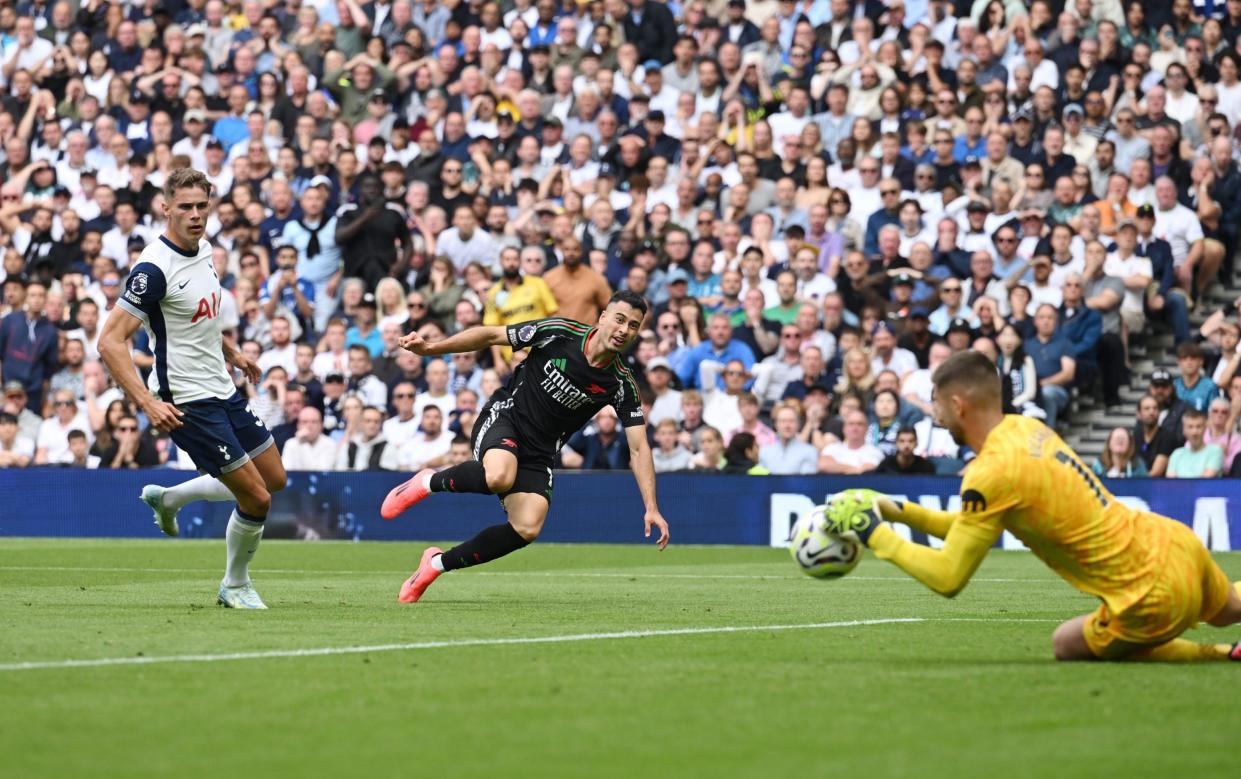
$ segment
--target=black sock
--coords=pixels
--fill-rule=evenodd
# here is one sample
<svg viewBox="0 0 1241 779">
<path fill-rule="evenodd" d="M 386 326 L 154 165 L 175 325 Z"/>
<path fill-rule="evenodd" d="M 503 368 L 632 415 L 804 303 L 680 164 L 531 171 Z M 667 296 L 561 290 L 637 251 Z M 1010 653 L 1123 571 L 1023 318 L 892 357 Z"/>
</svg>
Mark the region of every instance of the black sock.
<svg viewBox="0 0 1241 779">
<path fill-rule="evenodd" d="M 482 464 L 475 460 L 471 460 L 438 472 L 432 475 L 430 481 L 431 492 L 447 492 L 492 494 L 487 484 L 485 471 Z"/>
<path fill-rule="evenodd" d="M 482 529 L 475 537 L 444 552 L 441 560 L 446 571 L 469 567 L 486 563 L 504 556 L 529 544 L 508 522 Z"/>
</svg>

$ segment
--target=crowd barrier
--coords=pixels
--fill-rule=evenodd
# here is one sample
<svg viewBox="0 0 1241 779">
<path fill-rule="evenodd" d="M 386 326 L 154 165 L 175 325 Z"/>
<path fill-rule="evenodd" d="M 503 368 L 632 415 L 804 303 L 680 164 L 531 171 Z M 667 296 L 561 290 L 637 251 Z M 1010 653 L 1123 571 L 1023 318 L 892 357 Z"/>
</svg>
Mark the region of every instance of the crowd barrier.
<svg viewBox="0 0 1241 779">
<path fill-rule="evenodd" d="M 671 524 L 674 543 L 783 546 L 792 522 L 830 492 L 864 486 L 951 510 L 959 509 L 959 480 L 954 477 L 913 477 L 741 476 L 686 473 L 661 475 L 658 480 L 660 507 Z M 291 472 L 288 487 L 274 497 L 266 537 L 362 540 L 461 539 L 502 518 L 495 496 L 443 495 L 433 497 L 393 522 L 381 520 L 377 511 L 385 494 L 408 475 L 385 473 L 321 473 Z M 0 471 L 0 536 L 158 537 L 149 509 L 137 499 L 143 483 L 171 485 L 189 478 L 187 473 L 169 470 L 115 472 L 42 468 Z M 555 476 L 553 506 L 541 539 L 552 542 L 601 543 L 643 543 L 643 507 L 631 474 L 558 472 Z M 1212 550 L 1227 551 L 1241 543 L 1241 480 L 1117 480 L 1107 484 L 1121 500 L 1171 517 L 1191 526 Z M 232 504 L 197 502 L 180 513 L 183 538 L 222 537 Z M 1014 550 L 1023 546 L 1007 533 L 1000 545 Z M 929 543 L 916 532 L 912 540 Z"/>
</svg>

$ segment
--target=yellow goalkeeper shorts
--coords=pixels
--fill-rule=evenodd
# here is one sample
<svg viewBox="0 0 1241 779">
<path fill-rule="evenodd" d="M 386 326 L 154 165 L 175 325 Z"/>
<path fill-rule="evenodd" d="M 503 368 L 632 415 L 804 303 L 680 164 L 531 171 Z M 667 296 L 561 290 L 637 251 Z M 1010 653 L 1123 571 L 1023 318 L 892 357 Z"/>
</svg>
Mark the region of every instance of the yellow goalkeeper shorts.
<svg viewBox="0 0 1241 779">
<path fill-rule="evenodd" d="M 1144 597 L 1120 613 L 1112 614 L 1104 603 L 1087 620 L 1084 626 L 1084 637 L 1093 654 L 1102 659 L 1116 658 L 1144 647 L 1157 646 L 1175 638 L 1201 621 L 1207 621 L 1216 615 L 1227 601 L 1231 583 L 1193 531 L 1178 522 L 1171 531 L 1164 565 L 1154 585 Z"/>
</svg>

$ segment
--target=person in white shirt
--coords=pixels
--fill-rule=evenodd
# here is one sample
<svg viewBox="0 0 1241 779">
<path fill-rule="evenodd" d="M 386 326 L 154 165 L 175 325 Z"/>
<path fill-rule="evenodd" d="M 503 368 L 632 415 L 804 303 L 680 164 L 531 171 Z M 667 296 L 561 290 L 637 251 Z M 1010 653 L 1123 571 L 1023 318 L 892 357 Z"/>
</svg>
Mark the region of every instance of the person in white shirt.
<svg viewBox="0 0 1241 779">
<path fill-rule="evenodd" d="M 1 68 L 4 84 L 8 85 L 16 72 L 20 70 L 29 71 L 37 65 L 47 70 L 51 64 L 51 55 L 55 47 L 51 41 L 37 36 L 32 15 L 20 15 L 17 19 L 13 29 L 15 38 L 4 48 L 2 57 L 3 63 Z"/>
<path fill-rule="evenodd" d="M 16 468 L 25 467 L 33 462 L 36 451 L 35 441 L 25 436 L 20 435 L 17 417 L 10 413 L 0 411 L 0 468 Z"/>
<path fill-rule="evenodd" d="M 1105 275 L 1121 279 L 1126 291 L 1119 311 L 1130 333 L 1141 333 L 1145 322 L 1145 294 L 1153 278 L 1153 267 L 1150 258 L 1135 254 L 1137 242 L 1137 228 L 1133 221 L 1125 220 L 1118 226 L 1115 251 L 1107 255 L 1103 268 Z"/>
<path fill-rule="evenodd" d="M 1194 299 L 1199 298 L 1207 285 L 1214 280 L 1224 255 L 1223 245 L 1213 240 L 1206 240 L 1201 223 L 1195 212 L 1178 201 L 1176 184 L 1168 176 L 1160 176 L 1155 183 L 1155 236 L 1167 241 L 1171 246 L 1178 285 L 1182 289 L 1193 292 Z"/>
<path fill-rule="evenodd" d="M 447 363 L 442 359 L 433 359 L 427 364 L 425 369 L 426 391 L 419 393 L 415 401 L 413 411 L 415 415 L 421 417 L 425 409 L 430 406 L 437 406 L 446 417 L 455 407 L 455 396 L 449 390 L 449 371 Z"/>
<path fill-rule="evenodd" d="M 346 332 L 346 327 L 343 320 L 332 320 L 320 341 L 320 351 L 315 356 L 312 362 L 312 370 L 320 381 L 324 381 L 329 374 L 338 373 L 348 379 L 349 374 L 348 365 L 348 355 L 345 348 Z"/>
<path fill-rule="evenodd" d="M 443 426 L 444 415 L 437 406 L 432 405 L 426 407 L 420 417 L 420 425 L 418 433 L 401 445 L 397 456 L 398 470 L 418 471 L 424 468 L 437 468 L 447 463 L 454 434 Z"/>
<path fill-rule="evenodd" d="M 335 470 L 340 471 L 396 470 L 398 462 L 398 449 L 387 440 L 382 431 L 384 411 L 374 407 L 366 407 L 360 415 L 360 429 L 338 445 Z"/>
<path fill-rule="evenodd" d="M 807 247 L 798 250 L 791 264 L 792 269 L 797 279 L 797 294 L 799 299 L 817 304 L 825 297 L 836 290 L 836 283 L 824 273 L 819 271 L 818 249 Z"/>
<path fill-rule="evenodd" d="M 792 406 L 780 405 L 773 412 L 773 420 L 777 437 L 776 441 L 761 447 L 759 453 L 759 464 L 775 475 L 807 475 L 816 473 L 818 460 L 814 447 L 800 440 L 798 436 L 800 421 L 798 413 Z"/>
<path fill-rule="evenodd" d="M 871 362 L 872 372 L 876 375 L 885 370 L 891 370 L 903 381 L 907 376 L 918 369 L 917 358 L 913 353 L 896 345 L 896 334 L 891 325 L 882 321 L 875 325 L 872 331 L 872 347 L 874 355 Z"/>
<path fill-rule="evenodd" d="M 678 423 L 682 420 L 681 401 L 681 392 L 671 388 L 671 379 L 673 374 L 669 361 L 663 357 L 654 357 L 647 362 L 646 369 L 647 382 L 655 399 L 647 418 L 648 424 L 657 425 L 666 418 Z M 668 330 L 659 334 L 663 338 L 676 338 L 666 326 L 673 326 L 679 330 L 679 321 L 673 321 L 675 314 L 666 311 L 660 318 L 659 326 L 661 330 Z"/>
<path fill-rule="evenodd" d="M 496 269 L 499 248 L 492 236 L 478 226 L 477 218 L 470 206 L 458 206 L 453 215 L 453 226 L 439 235 L 436 246 L 437 253 L 449 257 L 460 275 L 470 262 L 478 262 L 488 269 Z"/>
<path fill-rule="evenodd" d="M 820 452 L 817 470 L 821 473 L 843 475 L 858 475 L 872 471 L 883 461 L 884 455 L 878 448 L 865 442 L 865 438 L 868 422 L 865 414 L 860 411 L 851 411 L 845 415 L 843 428 L 844 440 L 829 444 Z"/>
<path fill-rule="evenodd" d="M 88 442 L 93 441 L 91 429 L 85 413 L 80 410 L 72 391 L 65 389 L 56 392 L 53 397 L 54 415 L 41 423 L 38 433 L 35 463 L 39 465 L 65 463 L 70 457 L 68 435 L 71 430 L 80 430 L 87 436 Z"/>
<path fill-rule="evenodd" d="M 718 361 L 704 360 L 700 366 L 700 385 L 704 404 L 702 419 L 710 426 L 722 431 L 735 429 L 741 426 L 743 422 L 739 407 L 739 398 L 745 391 L 745 385 L 750 376 L 741 360 L 732 360 L 722 367 Z M 725 388 L 720 390 L 716 379 L 719 372 L 723 373 Z"/>
<path fill-rule="evenodd" d="M 258 360 L 258 366 L 265 374 L 272 366 L 279 366 L 285 369 L 286 373 L 291 376 L 298 372 L 296 361 L 296 351 L 297 345 L 291 341 L 291 327 L 287 318 L 283 315 L 278 314 L 270 321 L 270 331 L 271 345 L 263 351 Z"/>
<path fill-rule="evenodd" d="M 413 383 L 407 382 L 401 382 L 394 387 L 391 396 L 392 402 L 397 414 L 383 422 L 383 433 L 389 444 L 394 450 L 398 449 L 407 441 L 417 435 L 419 426 L 419 417 L 414 410 L 415 399 L 417 395 L 417 391 Z"/>
<path fill-rule="evenodd" d="M 173 145 L 172 150 L 173 155 L 184 155 L 189 157 L 191 161 L 191 167 L 204 171 L 208 165 L 206 149 L 208 142 L 212 139 L 206 133 L 206 117 L 204 112 L 198 109 L 192 109 L 185 112 L 183 120 L 183 125 L 187 135 Z"/>
<path fill-rule="evenodd" d="M 114 215 L 117 225 L 103 234 L 101 255 L 114 260 L 119 268 L 124 269 L 129 266 L 130 258 L 129 252 L 130 240 L 135 236 L 141 239 L 144 245 L 150 243 L 151 237 L 147 229 L 138 223 L 138 216 L 135 205 L 128 201 L 121 201 L 116 203 Z"/>
<path fill-rule="evenodd" d="M 309 406 L 302 409 L 298 416 L 297 429 L 295 437 L 286 442 L 282 454 L 282 459 L 287 470 L 316 471 L 330 471 L 334 469 L 337 459 L 337 442 L 323 434 L 323 422 L 322 413 L 315 407 Z"/>
</svg>

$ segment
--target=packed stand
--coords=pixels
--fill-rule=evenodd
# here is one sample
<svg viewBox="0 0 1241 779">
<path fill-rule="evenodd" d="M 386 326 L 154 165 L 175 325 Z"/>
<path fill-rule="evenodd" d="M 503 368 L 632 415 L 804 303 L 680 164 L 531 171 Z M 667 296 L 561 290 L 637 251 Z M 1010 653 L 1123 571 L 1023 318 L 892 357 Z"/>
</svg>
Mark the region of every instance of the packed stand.
<svg viewBox="0 0 1241 779">
<path fill-rule="evenodd" d="M 1241 217 L 1241 2 L 834 0 L 409 2 L 176 0 L 159 3 L 58 2 L 0 6 L 0 237 L 3 241 L 1 466 L 191 467 L 187 457 L 135 412 L 103 370 L 95 344 L 138 254 L 163 231 L 161 186 L 171 169 L 203 169 L 216 189 L 208 232 L 224 296 L 199 305 L 264 372 L 258 387 L 237 379 L 292 470 L 413 470 L 466 460 L 476 415 L 521 359 L 503 348 L 430 360 L 397 348 L 400 335 L 415 331 L 432 340 L 480 324 L 510 324 L 554 314 L 591 324 L 615 288 L 641 292 L 654 306 L 628 360 L 640 382 L 657 469 L 764 474 L 957 473 L 972 456 L 931 420 L 931 371 L 952 352 L 973 347 L 996 361 L 1007 408 L 1064 429 L 1076 396 L 1119 407 L 1134 348 L 1153 327 L 1173 332 L 1180 374 L 1155 373 L 1132 428 L 1114 431 L 1095 469 L 1108 476 L 1235 476 L 1241 412 L 1237 311 L 1216 312 L 1195 332 L 1190 315 L 1232 269 Z M 563 449 L 565 468 L 625 469 L 630 454 L 608 409 Z M 141 330 L 132 347 L 142 372 L 155 362 Z"/>
</svg>

